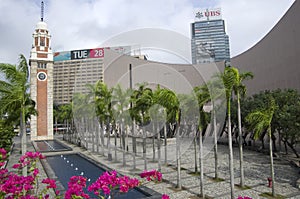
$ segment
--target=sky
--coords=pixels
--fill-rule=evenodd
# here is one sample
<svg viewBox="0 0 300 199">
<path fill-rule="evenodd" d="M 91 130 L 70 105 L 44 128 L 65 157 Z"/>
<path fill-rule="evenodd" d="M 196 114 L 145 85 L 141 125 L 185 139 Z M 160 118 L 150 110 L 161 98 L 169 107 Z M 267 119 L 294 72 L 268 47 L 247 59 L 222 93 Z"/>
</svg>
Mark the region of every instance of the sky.
<svg viewBox="0 0 300 199">
<path fill-rule="evenodd" d="M 48 28 L 52 37 L 52 51 L 68 51 L 78 49 L 89 49 L 99 47 L 106 41 L 115 36 L 121 34 L 131 31 L 147 28 L 161 29 L 175 32 L 182 35 L 190 40 L 190 25 L 194 20 L 194 14 L 196 9 L 217 8 L 222 8 L 222 17 L 225 21 L 226 29 L 226 33 L 229 35 L 231 58 L 245 51 L 254 45 L 268 33 L 280 19 L 294 2 L 294 0 L 108 0 L 44 0 L 45 7 L 44 16 L 44 21 L 48 24 Z M 32 37 L 35 27 L 41 16 L 40 0 L 0 0 L 0 63 L 4 63 L 17 64 L 19 54 L 24 54 L 28 60 L 33 40 Z"/>
</svg>

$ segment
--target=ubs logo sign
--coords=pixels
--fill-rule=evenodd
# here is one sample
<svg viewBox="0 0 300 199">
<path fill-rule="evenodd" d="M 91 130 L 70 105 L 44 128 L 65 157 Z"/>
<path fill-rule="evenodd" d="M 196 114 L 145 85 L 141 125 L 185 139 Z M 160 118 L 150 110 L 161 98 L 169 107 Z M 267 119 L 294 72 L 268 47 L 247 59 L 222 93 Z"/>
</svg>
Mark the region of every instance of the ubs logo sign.
<svg viewBox="0 0 300 199">
<path fill-rule="evenodd" d="M 195 19 L 198 21 L 212 20 L 221 19 L 221 9 L 219 8 L 217 9 L 209 9 L 197 11 L 195 14 Z"/>
</svg>

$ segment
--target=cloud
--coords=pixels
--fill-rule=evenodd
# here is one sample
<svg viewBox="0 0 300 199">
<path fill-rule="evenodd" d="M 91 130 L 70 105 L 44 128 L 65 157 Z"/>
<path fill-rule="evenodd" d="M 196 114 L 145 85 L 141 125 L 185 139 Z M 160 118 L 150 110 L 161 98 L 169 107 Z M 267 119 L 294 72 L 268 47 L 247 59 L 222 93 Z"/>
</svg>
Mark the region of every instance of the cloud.
<svg viewBox="0 0 300 199">
<path fill-rule="evenodd" d="M 26 0 L 19 0 L 21 1 L 14 0 L 10 1 L 0 0 L 0 62 L 9 63 L 16 63 L 19 54 L 22 53 L 25 55 L 29 55 L 29 53 L 32 43 L 32 39 L 31 37 L 34 27 L 32 24 L 36 23 L 39 15 L 39 10 L 36 4 L 32 3 L 28 4 Z"/>
<path fill-rule="evenodd" d="M 172 1 L 168 0 L 158 1 L 154 4 L 153 1 L 133 1 L 132 2 L 122 0 L 106 1 L 96 1 L 92 3 L 82 3 L 82 1 L 70 1 L 72 0 L 61 1 L 55 0 L 51 1 L 49 17 L 49 27 L 53 26 L 52 31 L 53 36 L 57 37 L 57 41 L 52 43 L 60 44 L 64 42 L 65 49 L 78 47 L 81 48 L 91 47 L 102 44 L 101 43 L 112 36 L 128 31 L 140 28 L 150 27 L 155 28 L 161 28 L 172 29 L 178 31 L 184 31 L 187 36 L 189 35 L 189 24 L 187 22 L 192 13 L 189 11 L 192 9 L 192 5 L 187 1 L 179 1 L 181 0 Z M 59 9 L 63 10 L 63 13 L 57 13 L 58 8 Z M 81 3 L 81 6 L 76 5 L 76 3 Z M 59 20 L 52 22 L 53 20 L 58 18 Z M 69 36 L 62 36 L 66 34 Z"/>
<path fill-rule="evenodd" d="M 175 31 L 190 38 L 190 24 L 194 19 L 193 13 L 195 8 L 222 7 L 223 17 L 226 21 L 227 34 L 230 36 L 231 55 L 239 54 L 250 47 L 262 38 L 277 22 L 295 0 L 250 0 L 214 0 L 210 1 L 202 0 L 145 0 L 141 1 L 135 0 L 64 0 L 45 0 L 45 20 L 52 36 L 52 50 L 57 51 L 90 48 L 97 47 L 110 38 L 123 32 L 129 31 L 141 28 L 160 28 Z M 32 34 L 36 24 L 40 18 L 40 0 L 0 0 L 0 62 L 17 63 L 18 54 L 23 53 L 28 59 L 32 43 Z"/>
</svg>

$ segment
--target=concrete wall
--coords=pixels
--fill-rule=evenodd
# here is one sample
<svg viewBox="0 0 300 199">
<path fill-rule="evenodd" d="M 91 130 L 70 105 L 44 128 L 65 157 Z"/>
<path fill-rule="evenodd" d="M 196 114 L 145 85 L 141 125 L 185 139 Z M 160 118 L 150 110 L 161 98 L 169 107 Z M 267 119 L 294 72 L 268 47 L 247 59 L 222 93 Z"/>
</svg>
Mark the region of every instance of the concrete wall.
<svg viewBox="0 0 300 199">
<path fill-rule="evenodd" d="M 220 71 L 219 69 L 224 67 L 224 62 L 215 63 L 211 63 L 195 65 L 187 64 L 170 64 L 143 60 L 129 56 L 125 55 L 121 55 L 109 50 L 105 50 L 104 69 L 104 82 L 110 87 L 117 86 L 115 85 L 119 84 L 124 88 L 129 88 L 129 64 L 133 65 L 132 66 L 132 85 L 135 86 L 141 83 L 146 82 L 155 87 L 158 83 L 162 87 L 167 87 L 178 93 L 190 93 L 193 87 L 201 85 L 205 82 L 209 80 L 211 76 Z"/>
</svg>

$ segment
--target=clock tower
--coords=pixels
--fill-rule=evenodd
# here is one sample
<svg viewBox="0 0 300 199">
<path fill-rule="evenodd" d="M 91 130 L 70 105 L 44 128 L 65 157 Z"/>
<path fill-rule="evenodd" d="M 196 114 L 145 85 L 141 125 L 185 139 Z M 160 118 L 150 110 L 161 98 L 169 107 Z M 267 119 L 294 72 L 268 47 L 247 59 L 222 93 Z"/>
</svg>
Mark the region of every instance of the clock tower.
<svg viewBox="0 0 300 199">
<path fill-rule="evenodd" d="M 30 57 L 29 61 L 30 69 L 30 89 L 31 99 L 36 102 L 36 108 L 37 112 L 38 112 L 36 116 L 31 116 L 30 126 L 31 130 L 31 140 L 46 140 L 53 139 L 53 54 L 51 48 L 51 37 L 48 30 L 47 25 L 43 19 L 43 3 L 42 1 L 41 12 L 41 19 L 36 25 L 35 30 L 33 34 L 33 41 L 32 48 L 30 52 Z"/>
</svg>

